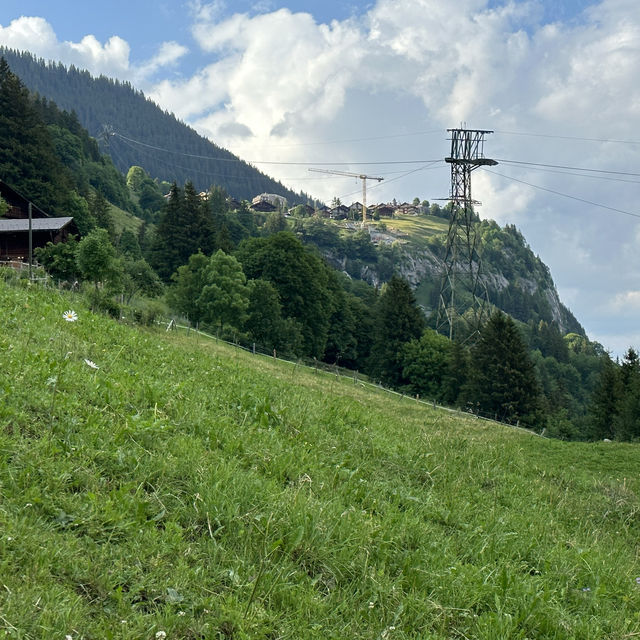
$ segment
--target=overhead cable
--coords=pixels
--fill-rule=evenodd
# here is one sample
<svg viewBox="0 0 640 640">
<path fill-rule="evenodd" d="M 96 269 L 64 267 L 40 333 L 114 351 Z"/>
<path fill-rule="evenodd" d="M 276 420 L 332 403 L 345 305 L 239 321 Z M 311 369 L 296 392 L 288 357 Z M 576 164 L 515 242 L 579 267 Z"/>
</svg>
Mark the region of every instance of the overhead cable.
<svg viewBox="0 0 640 640">
<path fill-rule="evenodd" d="M 526 181 L 515 178 L 481 167 L 482 170 L 488 173 L 526 185 L 533 188 L 560 196 L 594 206 L 633 217 L 640 218 L 640 214 L 635 213 L 613 207 L 608 206 L 575 196 L 574 196 L 551 189 L 530 183 Z"/>
</svg>

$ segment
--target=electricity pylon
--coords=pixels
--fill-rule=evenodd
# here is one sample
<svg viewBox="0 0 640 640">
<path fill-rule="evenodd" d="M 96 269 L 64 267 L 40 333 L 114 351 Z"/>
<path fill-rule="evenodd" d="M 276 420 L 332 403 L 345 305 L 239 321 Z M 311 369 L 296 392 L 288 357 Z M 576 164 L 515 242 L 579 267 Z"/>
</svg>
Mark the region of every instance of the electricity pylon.
<svg viewBox="0 0 640 640">
<path fill-rule="evenodd" d="M 451 154 L 444 160 L 451 165 L 451 188 L 449 200 L 451 204 L 450 220 L 447 237 L 436 323 L 436 329 L 453 340 L 457 330 L 466 324 L 466 340 L 473 340 L 482 326 L 485 315 L 488 311 L 488 294 L 486 286 L 480 277 L 480 259 L 478 255 L 473 205 L 482 204 L 472 199 L 471 190 L 471 172 L 480 166 L 497 165 L 496 161 L 484 157 L 484 136 L 492 130 L 447 129 L 451 134 Z"/>
<path fill-rule="evenodd" d="M 358 178 L 362 180 L 362 198 L 363 202 L 362 221 L 363 227 L 366 222 L 367 203 L 366 205 L 366 180 L 376 180 L 379 182 L 383 180 L 383 177 L 376 177 L 363 174 L 354 173 L 335 170 L 331 170 L 310 168 L 309 171 L 352 177 Z"/>
</svg>

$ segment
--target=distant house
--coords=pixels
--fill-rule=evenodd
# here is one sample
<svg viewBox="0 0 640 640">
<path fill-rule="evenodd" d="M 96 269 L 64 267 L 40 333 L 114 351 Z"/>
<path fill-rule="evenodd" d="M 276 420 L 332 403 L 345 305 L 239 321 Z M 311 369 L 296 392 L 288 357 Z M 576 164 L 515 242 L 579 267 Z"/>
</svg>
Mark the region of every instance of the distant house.
<svg viewBox="0 0 640 640">
<path fill-rule="evenodd" d="M 395 215 L 419 215 L 421 212 L 421 207 L 405 202 L 396 206 L 395 211 Z"/>
<path fill-rule="evenodd" d="M 254 202 L 251 203 L 250 209 L 254 211 L 263 212 L 272 212 L 277 210 L 277 207 L 273 204 L 265 200 Z"/>
<path fill-rule="evenodd" d="M 349 207 L 341 204 L 335 207 L 330 210 L 330 218 L 338 220 L 342 220 L 347 218 L 349 214 Z"/>
<path fill-rule="evenodd" d="M 0 195 L 9 204 L 9 208 L 4 217 L 0 217 L 0 261 L 27 260 L 29 251 L 29 201 L 4 182 L 0 181 Z M 32 204 L 32 217 L 31 232 L 33 249 L 43 247 L 49 242 L 57 243 L 66 241 L 70 234 L 78 234 L 78 229 L 72 217 L 51 217 L 41 209 Z"/>
<path fill-rule="evenodd" d="M 329 218 L 331 213 L 331 209 L 325 205 L 321 205 L 315 208 L 315 215 L 325 218 Z"/>
<path fill-rule="evenodd" d="M 0 261 L 9 261 L 13 260 L 24 261 L 28 260 L 29 252 L 29 220 L 24 218 L 10 219 L 0 219 Z M 32 218 L 32 249 L 43 247 L 49 242 L 57 243 L 66 241 L 70 234 L 79 234 L 72 217 L 52 217 L 48 218 Z"/>
<path fill-rule="evenodd" d="M 295 212 L 304 217 L 312 216 L 315 212 L 314 208 L 307 204 L 300 204 L 302 205 L 297 205 L 289 209 L 288 214 L 293 215 Z"/>
<path fill-rule="evenodd" d="M 375 205 L 374 211 L 381 217 L 392 217 L 396 208 L 392 205 L 385 204 Z"/>
<path fill-rule="evenodd" d="M 358 202 L 355 202 L 350 205 L 349 210 L 354 214 L 355 214 L 360 217 L 362 216 L 363 207 L 362 203 Z"/>
<path fill-rule="evenodd" d="M 275 194 L 266 193 L 262 193 L 252 199 L 252 205 L 256 205 L 262 202 L 267 202 L 273 205 L 277 209 L 283 209 L 286 205 L 286 199 L 282 196 Z"/>
<path fill-rule="evenodd" d="M 234 198 L 230 197 L 228 197 L 226 201 L 229 209 L 229 211 L 236 211 L 240 209 L 242 205 L 241 202 Z"/>
</svg>

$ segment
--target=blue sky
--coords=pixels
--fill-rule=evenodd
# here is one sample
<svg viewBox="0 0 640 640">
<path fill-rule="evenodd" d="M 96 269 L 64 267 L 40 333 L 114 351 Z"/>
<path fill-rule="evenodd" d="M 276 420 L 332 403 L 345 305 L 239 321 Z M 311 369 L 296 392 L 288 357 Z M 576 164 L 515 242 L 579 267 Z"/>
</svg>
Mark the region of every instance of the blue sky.
<svg viewBox="0 0 640 640">
<path fill-rule="evenodd" d="M 519 226 L 533 249 L 550 267 L 563 301 L 571 308 L 591 336 L 619 355 L 630 345 L 640 346 L 640 219 L 639 176 L 579 171 L 584 168 L 634 174 L 640 162 L 640 14 L 636 0 L 377 0 L 370 2 L 317 2 L 193 0 L 187 2 L 129 1 L 94 2 L 3 0 L 0 6 L 0 43 L 128 81 L 203 134 L 291 186 L 321 198 L 359 199 L 360 186 L 353 180 L 312 174 L 296 162 L 329 163 L 339 170 L 380 173 L 386 179 L 370 190 L 369 202 L 443 198 L 449 193 L 449 170 L 442 160 L 448 151 L 446 128 L 466 123 L 467 127 L 495 130 L 484 146 L 487 154 L 502 161 L 493 170 L 473 172 L 473 196 L 484 203 L 480 215 Z M 517 162 L 573 167 L 566 169 Z"/>
</svg>

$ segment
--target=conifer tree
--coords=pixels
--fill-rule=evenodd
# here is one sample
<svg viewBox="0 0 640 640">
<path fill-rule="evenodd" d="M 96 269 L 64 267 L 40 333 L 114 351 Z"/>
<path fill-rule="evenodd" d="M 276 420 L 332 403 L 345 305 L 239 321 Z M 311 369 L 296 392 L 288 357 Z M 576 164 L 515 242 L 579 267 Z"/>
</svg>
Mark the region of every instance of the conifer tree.
<svg viewBox="0 0 640 640">
<path fill-rule="evenodd" d="M 589 413 L 590 435 L 593 439 L 599 440 L 606 439 L 612 439 L 616 436 L 614 423 L 618 417 L 623 389 L 618 369 L 606 353 L 601 359 L 601 369 L 598 384 L 595 389 L 592 396 Z"/>
<path fill-rule="evenodd" d="M 614 434 L 616 439 L 628 441 L 640 437 L 640 359 L 637 353 L 633 348 L 629 348 L 624 357 L 620 370 L 621 396 L 619 401 L 617 414 L 614 419 Z"/>
<path fill-rule="evenodd" d="M 89 210 L 97 227 L 107 230 L 110 238 L 113 239 L 115 235 L 115 228 L 110 216 L 110 206 L 101 190 L 96 190 L 92 197 L 89 200 Z"/>
<path fill-rule="evenodd" d="M 163 281 L 168 282 L 179 266 L 186 264 L 190 256 L 197 251 L 185 230 L 189 227 L 189 220 L 185 213 L 183 193 L 175 182 L 171 188 L 167 204 L 156 230 L 156 234 L 150 257 L 150 263 Z"/>
<path fill-rule="evenodd" d="M 403 374 L 402 345 L 420 337 L 426 324 L 424 316 L 417 306 L 415 297 L 408 282 L 397 275 L 393 275 L 380 296 L 374 312 L 375 318 L 374 341 L 371 349 L 370 362 L 371 373 L 386 384 L 396 387 L 404 382 Z"/>
<path fill-rule="evenodd" d="M 465 389 L 466 400 L 477 406 L 480 412 L 485 415 L 514 423 L 520 421 L 524 426 L 541 428 L 542 419 L 539 387 L 533 364 L 529 356 L 525 343 L 514 321 L 508 316 L 497 310 L 491 317 L 481 331 L 479 339 L 472 349 L 469 379 Z"/>
</svg>

